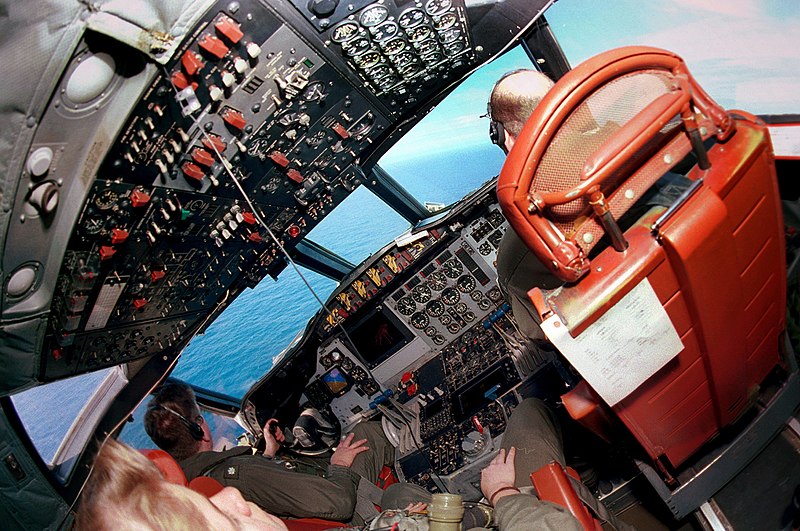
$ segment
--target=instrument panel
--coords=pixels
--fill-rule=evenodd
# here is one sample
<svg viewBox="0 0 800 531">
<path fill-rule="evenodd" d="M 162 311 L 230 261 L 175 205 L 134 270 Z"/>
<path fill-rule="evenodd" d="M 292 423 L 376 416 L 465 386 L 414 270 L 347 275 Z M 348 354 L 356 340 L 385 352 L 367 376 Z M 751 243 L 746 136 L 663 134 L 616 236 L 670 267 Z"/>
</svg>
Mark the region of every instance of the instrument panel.
<svg viewBox="0 0 800 531">
<path fill-rule="evenodd" d="M 539 368 L 543 360 L 534 360 L 524 348 L 509 306 L 504 300 L 497 285 L 496 264 L 497 247 L 508 225 L 488 192 L 463 220 L 458 214 L 420 232 L 418 238 L 405 246 L 416 250 L 411 260 L 397 260 L 401 267 L 388 268 L 387 257 L 402 257 L 407 248 L 391 245 L 362 266 L 328 301 L 335 309 L 345 293 L 353 297 L 353 284 L 371 275 L 383 274 L 379 282 L 371 282 L 369 299 L 351 305 L 332 327 L 329 321 L 320 321 L 320 344 L 313 351 L 314 371 L 299 401 L 335 416 L 344 428 L 381 413 L 385 431 L 398 440 L 397 467 L 402 478 L 433 491 L 456 492 L 470 498 L 480 497 L 477 485 L 480 470 L 493 455 L 510 413 L 520 400 L 515 390 Z"/>
</svg>

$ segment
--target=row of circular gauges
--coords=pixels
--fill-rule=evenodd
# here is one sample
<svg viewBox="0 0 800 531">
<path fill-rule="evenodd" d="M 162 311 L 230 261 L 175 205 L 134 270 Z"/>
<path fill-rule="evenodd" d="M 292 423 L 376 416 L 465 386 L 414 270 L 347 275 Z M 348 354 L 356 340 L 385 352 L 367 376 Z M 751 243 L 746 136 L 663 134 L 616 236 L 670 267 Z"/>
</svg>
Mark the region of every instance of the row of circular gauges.
<svg viewBox="0 0 800 531">
<path fill-rule="evenodd" d="M 388 8 L 381 4 L 375 4 L 363 10 L 357 19 L 344 21 L 331 30 L 331 40 L 339 44 L 345 54 L 351 57 L 354 64 L 359 68 L 382 90 L 389 88 L 399 81 L 394 72 L 404 77 L 414 76 L 426 66 L 434 65 L 461 52 L 466 47 L 461 30 L 457 26 L 458 18 L 450 0 L 431 0 L 425 4 L 425 9 L 413 7 L 400 14 L 396 19 L 390 17 Z"/>
<path fill-rule="evenodd" d="M 457 334 L 465 324 L 474 321 L 476 316 L 465 302 L 448 302 L 444 302 L 445 298 L 435 299 L 428 302 L 423 310 L 410 314 L 409 321 L 413 327 L 425 331 L 426 335 L 432 338 L 436 344 L 444 344 L 444 337 L 440 335 L 436 326 L 431 324 L 433 317 L 452 334 Z M 482 311 L 487 311 L 494 305 L 501 300 L 502 296 L 498 288 L 494 288 L 485 295 L 477 290 L 471 292 L 470 296 Z M 450 306 L 449 311 L 446 305 Z"/>
<path fill-rule="evenodd" d="M 361 366 L 355 364 L 349 357 L 345 356 L 337 349 L 325 354 L 320 357 L 320 363 L 325 369 L 329 369 L 334 366 L 338 366 L 349 375 L 356 384 L 367 394 L 371 395 L 380 390 L 376 383 Z"/>
</svg>

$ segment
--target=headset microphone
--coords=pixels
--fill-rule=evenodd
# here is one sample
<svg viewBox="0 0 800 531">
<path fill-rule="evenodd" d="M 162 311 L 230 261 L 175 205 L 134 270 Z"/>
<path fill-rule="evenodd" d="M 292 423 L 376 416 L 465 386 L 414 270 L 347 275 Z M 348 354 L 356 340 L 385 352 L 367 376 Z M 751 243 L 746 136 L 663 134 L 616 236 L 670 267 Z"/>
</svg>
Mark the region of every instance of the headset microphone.
<svg viewBox="0 0 800 531">
<path fill-rule="evenodd" d="M 201 425 L 195 422 L 188 420 L 185 416 L 170 408 L 159 404 L 150 406 L 150 410 L 164 410 L 179 418 L 183 424 L 185 424 L 190 434 L 194 440 L 200 441 L 204 439 L 205 434 Z"/>
</svg>

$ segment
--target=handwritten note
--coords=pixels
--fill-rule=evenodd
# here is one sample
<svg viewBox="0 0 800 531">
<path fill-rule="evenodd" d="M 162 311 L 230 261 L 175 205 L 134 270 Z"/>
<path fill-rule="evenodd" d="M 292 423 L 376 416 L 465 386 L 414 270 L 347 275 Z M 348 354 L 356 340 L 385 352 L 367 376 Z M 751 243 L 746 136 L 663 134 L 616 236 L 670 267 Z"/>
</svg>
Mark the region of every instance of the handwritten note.
<svg viewBox="0 0 800 531">
<path fill-rule="evenodd" d="M 680 352 L 684 348 L 681 340 L 648 280 L 645 279 L 595 322 L 576 338 L 571 337 L 566 326 L 555 315 L 542 322 L 542 329 L 550 340 L 609 405 L 614 405 L 627 396 Z"/>
</svg>

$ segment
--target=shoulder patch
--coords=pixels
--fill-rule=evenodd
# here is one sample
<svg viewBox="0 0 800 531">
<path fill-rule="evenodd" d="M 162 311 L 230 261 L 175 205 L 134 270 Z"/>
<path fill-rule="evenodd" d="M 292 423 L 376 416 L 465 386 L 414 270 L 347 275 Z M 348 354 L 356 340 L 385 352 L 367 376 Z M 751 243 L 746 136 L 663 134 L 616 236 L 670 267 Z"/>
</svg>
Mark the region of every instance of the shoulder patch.
<svg viewBox="0 0 800 531">
<path fill-rule="evenodd" d="M 238 479 L 239 472 L 238 469 L 238 465 L 227 465 L 224 470 L 224 479 Z"/>
</svg>

